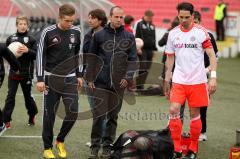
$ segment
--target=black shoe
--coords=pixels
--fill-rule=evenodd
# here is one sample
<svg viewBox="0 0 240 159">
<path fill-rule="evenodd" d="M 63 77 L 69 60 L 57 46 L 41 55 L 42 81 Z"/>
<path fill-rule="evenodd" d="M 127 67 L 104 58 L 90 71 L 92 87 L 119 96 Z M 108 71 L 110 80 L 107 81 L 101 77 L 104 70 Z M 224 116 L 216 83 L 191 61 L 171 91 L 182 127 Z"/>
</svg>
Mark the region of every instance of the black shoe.
<svg viewBox="0 0 240 159">
<path fill-rule="evenodd" d="M 190 150 L 189 150 L 186 156 L 185 156 L 181 159 L 197 159 L 197 154 Z"/>
<path fill-rule="evenodd" d="M 4 123 L 3 124 L 0 128 L 0 136 L 6 131 L 6 127 Z"/>
<path fill-rule="evenodd" d="M 101 156 L 102 159 L 110 159 L 111 153 L 111 147 L 110 146 L 108 147 L 103 147 L 103 150 Z"/>
<path fill-rule="evenodd" d="M 91 149 L 90 156 L 89 154 L 88 159 L 97 159 L 98 157 L 99 148 L 91 148 L 90 151 Z"/>
<path fill-rule="evenodd" d="M 34 126 L 35 124 L 35 116 L 29 116 L 28 125 L 29 126 Z"/>
<path fill-rule="evenodd" d="M 181 159 L 182 157 L 182 153 L 180 152 L 174 152 L 173 159 Z"/>
</svg>

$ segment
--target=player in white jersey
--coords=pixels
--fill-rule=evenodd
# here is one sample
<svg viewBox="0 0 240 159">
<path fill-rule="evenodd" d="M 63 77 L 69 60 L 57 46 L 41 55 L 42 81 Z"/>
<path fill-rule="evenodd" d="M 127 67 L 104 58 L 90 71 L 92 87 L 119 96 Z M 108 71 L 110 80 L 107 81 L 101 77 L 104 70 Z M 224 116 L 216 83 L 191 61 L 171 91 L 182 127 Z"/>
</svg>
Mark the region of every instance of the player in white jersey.
<svg viewBox="0 0 240 159">
<path fill-rule="evenodd" d="M 165 78 L 166 84 L 165 95 L 170 98 L 171 105 L 170 106 L 170 117 L 169 126 L 174 144 L 175 158 L 182 158 L 181 142 L 182 125 L 179 114 L 181 106 L 185 100 L 188 100 L 191 121 L 190 124 L 190 133 L 191 143 L 187 155 L 183 157 L 185 159 L 196 159 L 198 148 L 198 139 L 201 132 L 202 125 L 200 117 L 200 107 L 208 105 L 208 93 L 213 94 L 216 90 L 216 67 L 217 69 L 216 59 L 209 36 L 205 28 L 193 23 L 193 14 L 194 8 L 191 3 L 184 2 L 179 4 L 177 8 L 180 25 L 170 31 L 165 52 L 168 56 L 167 57 L 166 65 L 167 69 Z M 207 87 L 207 79 L 204 64 L 204 50 L 208 54 L 210 62 L 211 76 Z M 172 88 L 170 93 L 169 81 L 172 79 Z M 175 60 L 175 68 L 172 76 L 172 68 Z"/>
</svg>

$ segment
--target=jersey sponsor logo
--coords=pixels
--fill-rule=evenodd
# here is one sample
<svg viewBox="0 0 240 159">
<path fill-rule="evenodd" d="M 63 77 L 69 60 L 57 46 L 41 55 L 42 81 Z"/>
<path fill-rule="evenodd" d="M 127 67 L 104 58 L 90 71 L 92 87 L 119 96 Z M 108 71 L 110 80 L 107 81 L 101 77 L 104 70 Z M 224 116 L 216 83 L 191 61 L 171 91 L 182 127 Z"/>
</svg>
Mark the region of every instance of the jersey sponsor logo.
<svg viewBox="0 0 240 159">
<path fill-rule="evenodd" d="M 70 41 L 71 43 L 75 43 L 75 38 L 74 34 L 71 34 L 70 37 Z"/>
<path fill-rule="evenodd" d="M 175 44 L 174 47 L 177 48 L 198 48 L 197 45 L 198 44 L 186 44 L 183 43 L 179 44 Z"/>
<path fill-rule="evenodd" d="M 16 36 L 14 36 L 10 39 L 13 41 L 18 40 L 18 37 Z"/>
<path fill-rule="evenodd" d="M 28 43 L 29 41 L 29 37 L 24 37 L 23 39 L 24 43 Z"/>
<path fill-rule="evenodd" d="M 193 35 L 190 39 L 191 42 L 192 40 L 192 42 L 196 40 L 196 39 Z"/>
<path fill-rule="evenodd" d="M 58 39 L 56 37 L 51 41 L 54 43 L 58 43 Z"/>
<path fill-rule="evenodd" d="M 69 48 L 71 51 L 72 47 L 72 44 L 69 44 Z"/>
</svg>

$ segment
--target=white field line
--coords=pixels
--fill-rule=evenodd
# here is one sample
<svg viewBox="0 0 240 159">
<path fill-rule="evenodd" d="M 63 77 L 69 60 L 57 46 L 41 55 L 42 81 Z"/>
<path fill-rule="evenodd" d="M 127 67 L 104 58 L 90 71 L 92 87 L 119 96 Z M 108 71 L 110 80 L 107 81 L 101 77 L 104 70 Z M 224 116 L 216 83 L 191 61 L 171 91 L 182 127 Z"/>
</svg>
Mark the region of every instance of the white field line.
<svg viewBox="0 0 240 159">
<path fill-rule="evenodd" d="M 9 138 L 22 139 L 35 139 L 33 138 L 39 139 L 37 138 L 41 139 L 43 137 L 41 136 L 29 136 L 15 135 L 8 135 L 4 136 L 1 136 L 0 138 Z M 57 136 L 54 136 L 55 139 Z"/>
</svg>

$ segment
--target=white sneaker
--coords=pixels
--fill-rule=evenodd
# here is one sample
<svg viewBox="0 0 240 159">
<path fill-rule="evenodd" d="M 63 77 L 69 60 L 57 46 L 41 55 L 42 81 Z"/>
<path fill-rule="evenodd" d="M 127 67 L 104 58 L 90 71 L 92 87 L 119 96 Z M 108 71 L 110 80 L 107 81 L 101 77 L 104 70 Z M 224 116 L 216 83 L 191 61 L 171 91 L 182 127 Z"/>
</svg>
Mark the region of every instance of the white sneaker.
<svg viewBox="0 0 240 159">
<path fill-rule="evenodd" d="M 91 142 L 87 142 L 85 145 L 88 147 L 91 147 Z"/>
<path fill-rule="evenodd" d="M 207 141 L 207 137 L 206 133 L 201 133 L 199 137 L 199 141 Z"/>
</svg>

